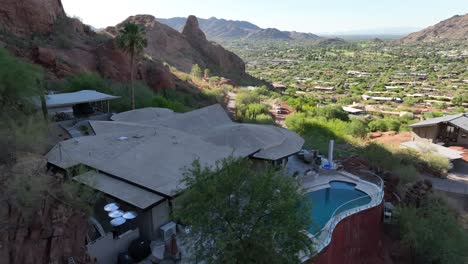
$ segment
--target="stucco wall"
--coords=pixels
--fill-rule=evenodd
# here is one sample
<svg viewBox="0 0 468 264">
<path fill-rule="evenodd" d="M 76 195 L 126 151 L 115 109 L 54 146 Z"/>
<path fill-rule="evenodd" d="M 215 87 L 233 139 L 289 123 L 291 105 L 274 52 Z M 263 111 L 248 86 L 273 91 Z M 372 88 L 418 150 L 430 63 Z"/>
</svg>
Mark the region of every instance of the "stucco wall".
<svg viewBox="0 0 468 264">
<path fill-rule="evenodd" d="M 97 263 L 117 263 L 118 254 L 122 252 L 126 252 L 131 242 L 139 237 L 139 229 L 130 230 L 125 233 L 114 239 L 112 233 L 108 233 L 104 236 L 98 239 L 87 245 L 87 251 L 91 258 L 97 260 Z"/>
<path fill-rule="evenodd" d="M 167 200 L 155 207 L 151 210 L 152 215 L 153 235 L 152 239 L 156 239 L 155 238 L 160 236 L 159 228 L 170 221 L 170 210 L 169 203 Z"/>
<path fill-rule="evenodd" d="M 313 259 L 306 263 L 310 264 L 348 264 L 371 263 L 376 264 L 383 263 L 381 257 L 381 240 L 383 208 L 382 203 L 380 205 L 350 216 L 342 220 L 336 227 L 333 233 L 331 243 L 325 248 Z"/>
</svg>

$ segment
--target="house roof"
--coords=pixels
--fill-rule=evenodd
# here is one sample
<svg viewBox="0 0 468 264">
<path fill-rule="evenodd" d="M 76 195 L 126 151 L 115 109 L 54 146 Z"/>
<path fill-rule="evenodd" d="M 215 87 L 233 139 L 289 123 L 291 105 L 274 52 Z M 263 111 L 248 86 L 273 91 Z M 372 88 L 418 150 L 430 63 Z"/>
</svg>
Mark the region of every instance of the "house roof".
<svg viewBox="0 0 468 264">
<path fill-rule="evenodd" d="M 149 121 L 155 121 L 171 117 L 177 114 L 172 110 L 164 108 L 156 108 L 150 107 L 148 108 L 138 109 L 120 113 L 112 115 L 111 120 L 116 121 L 126 122 L 139 123 L 145 123 Z"/>
<path fill-rule="evenodd" d="M 94 90 L 80 90 L 82 91 L 68 93 L 52 94 L 46 96 L 46 104 L 48 108 L 52 108 L 65 107 L 74 105 L 82 103 L 86 103 L 102 101 L 117 99 L 121 97 L 106 94 L 98 92 Z"/>
<path fill-rule="evenodd" d="M 186 113 L 180 114 L 158 109 L 139 109 L 113 116 L 113 119 L 123 121 L 89 121 L 96 135 L 76 138 L 60 142 L 47 155 L 49 163 L 65 169 L 82 164 L 90 167 L 140 188 L 148 188 L 163 196 L 173 196 L 179 190 L 185 188 L 180 183 L 185 168 L 190 167 L 193 161 L 197 159 L 205 166 L 213 166 L 218 161 L 232 155 L 236 157 L 250 157 L 274 160 L 296 153 L 303 147 L 304 140 L 292 131 L 272 126 L 248 124 L 239 124 L 231 121 L 223 108 L 219 105 L 214 105 Z M 130 122 L 132 117 L 139 122 Z M 154 113 L 161 114 L 155 117 Z"/>
<path fill-rule="evenodd" d="M 73 178 L 74 180 L 89 186 L 100 191 L 137 207 L 141 209 L 145 209 L 157 203 L 165 198 L 155 193 L 136 186 L 104 174 L 94 171 L 90 171 Z"/>
<path fill-rule="evenodd" d="M 401 143 L 402 146 L 410 148 L 422 153 L 433 153 L 438 154 L 450 160 L 461 159 L 462 157 L 463 152 L 451 149 L 446 147 L 431 143 L 427 142 L 411 141 L 407 141 L 409 142 L 405 142 Z"/>
<path fill-rule="evenodd" d="M 432 126 L 441 123 L 450 123 L 465 130 L 468 130 L 468 114 L 457 114 L 453 115 L 448 115 L 440 117 L 432 118 L 423 121 L 410 125 L 410 127 L 417 127 Z"/>
<path fill-rule="evenodd" d="M 190 167 L 193 161 L 198 159 L 203 166 L 214 166 L 216 161 L 231 156 L 247 156 L 251 153 L 243 153 L 226 146 L 218 146 L 203 140 L 199 137 L 166 127 L 158 127 L 132 131 L 116 132 L 76 138 L 63 141 L 56 145 L 47 155 L 49 163 L 65 169 L 81 164 L 88 166 L 102 172 L 109 174 L 138 186 L 150 188 L 158 193 L 169 196 L 176 194 L 178 189 L 185 187 L 179 185 L 185 167 Z"/>
<path fill-rule="evenodd" d="M 351 107 L 345 106 L 343 106 L 342 109 L 347 112 L 352 113 L 359 113 L 364 111 L 364 110 Z"/>
</svg>

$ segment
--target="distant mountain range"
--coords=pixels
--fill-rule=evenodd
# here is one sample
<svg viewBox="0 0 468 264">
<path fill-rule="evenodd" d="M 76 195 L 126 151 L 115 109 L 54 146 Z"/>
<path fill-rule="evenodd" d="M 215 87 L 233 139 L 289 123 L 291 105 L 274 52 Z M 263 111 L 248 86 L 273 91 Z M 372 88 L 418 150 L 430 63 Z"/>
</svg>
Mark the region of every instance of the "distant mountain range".
<svg viewBox="0 0 468 264">
<path fill-rule="evenodd" d="M 292 31 L 282 31 L 275 28 L 268 28 L 264 29 L 259 27 L 258 26 L 246 21 L 238 21 L 222 19 L 213 17 L 206 19 L 198 18 L 200 27 L 206 35 L 208 39 L 217 40 L 242 39 L 271 40 L 315 40 L 320 38 L 316 35 L 311 33 L 304 33 Z M 176 17 L 167 19 L 157 18 L 158 21 L 171 27 L 181 32 L 187 20 L 187 18 L 182 17 Z"/>
<path fill-rule="evenodd" d="M 405 43 L 424 42 L 433 42 L 451 40 L 457 40 L 468 41 L 468 14 L 464 15 L 456 15 L 448 19 L 442 21 L 434 25 L 417 32 L 412 33 L 401 39 L 401 41 Z"/>
</svg>

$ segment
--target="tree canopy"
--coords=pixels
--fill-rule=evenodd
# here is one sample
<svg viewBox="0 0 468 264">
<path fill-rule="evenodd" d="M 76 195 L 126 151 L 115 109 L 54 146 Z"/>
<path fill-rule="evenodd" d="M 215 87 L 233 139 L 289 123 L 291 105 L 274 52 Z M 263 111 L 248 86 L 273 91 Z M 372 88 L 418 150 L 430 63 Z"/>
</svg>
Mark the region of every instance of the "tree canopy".
<svg viewBox="0 0 468 264">
<path fill-rule="evenodd" d="M 398 221 L 402 238 L 403 245 L 407 246 L 412 250 L 414 263 L 438 263 L 442 264 L 461 263 L 466 263 L 468 255 L 468 237 L 463 229 L 457 224 L 457 220 L 454 214 L 441 198 L 435 197 L 428 197 L 419 208 L 411 205 L 398 209 Z"/>
<path fill-rule="evenodd" d="M 147 47 L 147 41 L 145 31 L 143 28 L 136 24 L 131 22 L 127 22 L 119 32 L 119 34 L 116 39 L 118 47 L 122 50 L 130 55 L 131 87 L 132 109 L 135 109 L 135 99 L 134 76 L 134 61 L 136 56 L 142 53 L 145 47 Z"/>
<path fill-rule="evenodd" d="M 23 61 L 14 57 L 9 54 L 5 50 L 0 48 L 0 107 L 3 113 L 6 111 L 14 111 L 16 115 L 30 110 L 31 103 L 30 99 L 34 96 L 40 96 L 43 92 L 41 84 L 43 76 L 42 69 L 36 66 Z"/>
<path fill-rule="evenodd" d="M 242 159 L 229 158 L 219 162 L 214 168 L 203 167 L 198 161 L 194 162 L 193 167 L 187 170 L 184 176 L 183 183 L 187 188 L 176 201 L 175 216 L 184 224 L 191 228 L 189 238 L 193 247 L 195 261 L 204 261 L 208 263 L 300 263 L 298 253 L 303 250 L 307 251 L 312 249 L 312 245 L 303 231 L 311 224 L 311 218 L 309 212 L 310 206 L 302 193 L 298 191 L 298 183 L 291 178 L 286 177 L 269 165 L 259 170 L 255 170 L 249 161 Z"/>
</svg>

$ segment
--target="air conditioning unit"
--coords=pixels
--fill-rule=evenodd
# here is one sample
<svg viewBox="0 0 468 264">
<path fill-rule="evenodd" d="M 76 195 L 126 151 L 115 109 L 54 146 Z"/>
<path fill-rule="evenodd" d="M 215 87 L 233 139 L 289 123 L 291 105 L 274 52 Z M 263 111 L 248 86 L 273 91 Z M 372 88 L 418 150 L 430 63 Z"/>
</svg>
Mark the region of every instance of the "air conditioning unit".
<svg viewBox="0 0 468 264">
<path fill-rule="evenodd" d="M 167 240 L 171 239 L 172 235 L 176 235 L 176 230 L 177 224 L 174 222 L 172 221 L 160 227 L 161 235 L 164 241 L 169 241 Z"/>
</svg>

